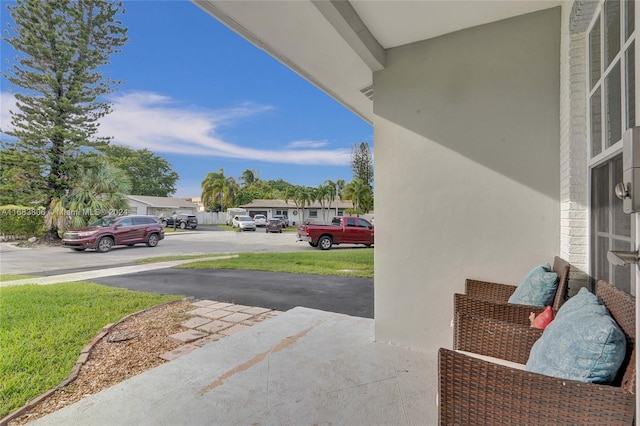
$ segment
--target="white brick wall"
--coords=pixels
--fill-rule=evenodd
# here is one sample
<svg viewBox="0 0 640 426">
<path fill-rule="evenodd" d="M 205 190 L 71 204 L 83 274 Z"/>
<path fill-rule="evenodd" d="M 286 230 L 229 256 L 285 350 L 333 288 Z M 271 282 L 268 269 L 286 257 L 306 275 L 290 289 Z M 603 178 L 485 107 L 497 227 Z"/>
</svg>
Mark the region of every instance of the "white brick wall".
<svg viewBox="0 0 640 426">
<path fill-rule="evenodd" d="M 570 295 L 575 294 L 579 288 L 588 285 L 589 257 L 588 183 L 586 105 L 586 62 L 587 58 L 585 33 L 571 34 L 571 14 L 573 3 L 563 5 L 562 18 L 561 62 L 561 94 L 560 117 L 561 121 L 560 166 L 560 185 L 561 225 L 560 256 L 570 262 L 573 267 L 570 284 Z"/>
</svg>

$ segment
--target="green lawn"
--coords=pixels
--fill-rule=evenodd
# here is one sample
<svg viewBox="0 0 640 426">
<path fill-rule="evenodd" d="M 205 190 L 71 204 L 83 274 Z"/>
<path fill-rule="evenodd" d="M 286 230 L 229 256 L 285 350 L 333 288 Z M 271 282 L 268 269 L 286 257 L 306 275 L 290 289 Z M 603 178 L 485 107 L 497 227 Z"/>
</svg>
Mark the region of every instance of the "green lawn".
<svg viewBox="0 0 640 426">
<path fill-rule="evenodd" d="M 158 304 L 183 298 L 179 296 L 137 292 L 88 283 L 75 282 L 43 286 L 29 285 L 1 288 L 0 299 L 0 419 L 18 408 L 29 400 L 54 387 L 68 376 L 83 347 L 95 337 L 105 325 L 115 322 L 127 315 Z"/>
<path fill-rule="evenodd" d="M 201 269 L 238 269 L 310 274 L 347 276 L 372 278 L 374 273 L 373 264 L 373 249 L 360 248 L 351 250 L 336 250 L 322 251 L 318 250 L 307 252 L 268 253 L 240 253 L 238 258 L 206 261 L 197 261 L 179 266 L 180 268 Z"/>
<path fill-rule="evenodd" d="M 162 262 L 171 261 L 204 258 L 214 257 L 227 256 L 231 254 L 227 253 L 217 253 L 215 254 L 201 254 L 187 255 L 165 256 L 161 256 L 148 258 L 138 259 L 134 260 L 133 263 L 140 264 L 145 264 Z"/>
<path fill-rule="evenodd" d="M 34 277 L 30 275 L 16 274 L 0 274 L 0 281 L 6 281 L 19 280 L 28 278 L 32 278 Z"/>
</svg>

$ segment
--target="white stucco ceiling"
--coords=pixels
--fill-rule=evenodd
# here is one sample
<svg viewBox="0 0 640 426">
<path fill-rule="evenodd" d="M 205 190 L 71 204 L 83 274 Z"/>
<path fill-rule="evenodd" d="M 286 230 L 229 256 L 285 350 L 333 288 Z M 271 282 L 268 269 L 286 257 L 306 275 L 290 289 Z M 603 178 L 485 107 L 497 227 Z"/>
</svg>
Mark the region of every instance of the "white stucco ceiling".
<svg viewBox="0 0 640 426">
<path fill-rule="evenodd" d="M 562 3 L 557 0 L 500 0 L 494 1 L 468 0 L 378 1 L 354 0 L 350 3 L 381 45 L 385 48 L 389 48 L 435 37 L 456 31 L 556 6 Z"/>
<path fill-rule="evenodd" d="M 385 49 L 435 37 L 456 31 L 559 5 L 561 0 L 508 0 L 488 1 L 482 0 L 408 1 L 360 0 L 344 1 L 314 0 L 281 1 L 267 0 L 241 1 L 191 0 L 203 9 L 260 48 L 267 52 L 369 122 L 373 121 L 373 102 L 361 91 L 372 84 L 372 72 L 385 67 Z"/>
</svg>

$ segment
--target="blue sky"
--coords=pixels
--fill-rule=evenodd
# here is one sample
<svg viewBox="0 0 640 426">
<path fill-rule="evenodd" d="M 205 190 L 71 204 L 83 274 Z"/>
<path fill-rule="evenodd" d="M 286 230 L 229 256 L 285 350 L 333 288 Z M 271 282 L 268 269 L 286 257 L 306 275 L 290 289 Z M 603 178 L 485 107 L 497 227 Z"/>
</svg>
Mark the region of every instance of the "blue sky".
<svg viewBox="0 0 640 426">
<path fill-rule="evenodd" d="M 127 83 L 112 96 L 114 111 L 102 121 L 101 132 L 114 138 L 113 143 L 137 149 L 146 148 L 167 159 L 180 176 L 175 195 L 181 197 L 200 196 L 200 183 L 208 172 L 224 169 L 225 175 L 238 179 L 244 170 L 252 169 L 261 180 L 282 179 L 296 185 L 318 186 L 328 179 L 353 179 L 349 163 L 352 143 L 366 141 L 373 148 L 373 131 L 370 125 L 264 52 L 248 42 L 189 1 L 124 1 L 126 12 L 121 18 L 128 31 L 129 42 L 120 54 L 114 55 L 104 74 Z M 2 78 L 0 128 L 9 128 L 8 111 L 13 104 L 7 81 Z M 1 46 L 2 68 L 15 55 L 4 41 Z M 1 20 L 3 31 L 10 16 L 5 6 L 10 2 L 2 0 Z"/>
</svg>

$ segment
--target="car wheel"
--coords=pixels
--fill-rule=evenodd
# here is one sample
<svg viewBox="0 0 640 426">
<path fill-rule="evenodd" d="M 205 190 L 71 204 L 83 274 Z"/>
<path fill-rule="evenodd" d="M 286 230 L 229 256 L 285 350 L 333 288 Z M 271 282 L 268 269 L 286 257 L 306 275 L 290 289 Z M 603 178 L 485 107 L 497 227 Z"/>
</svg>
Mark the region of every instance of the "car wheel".
<svg viewBox="0 0 640 426">
<path fill-rule="evenodd" d="M 180 229 L 184 229 L 182 230 L 186 229 L 187 226 L 185 222 L 181 222 L 180 225 Z"/>
<path fill-rule="evenodd" d="M 161 222 L 162 226 L 166 228 L 168 224 L 166 220 L 164 220 Z"/>
<path fill-rule="evenodd" d="M 114 240 L 110 237 L 102 237 L 98 242 L 96 250 L 97 250 L 97 252 L 103 253 L 107 252 L 111 249 L 114 244 Z"/>
<path fill-rule="evenodd" d="M 72 248 L 73 251 L 76 251 L 81 252 L 87 250 L 84 248 Z"/>
<path fill-rule="evenodd" d="M 153 233 L 149 235 L 147 239 L 146 244 L 149 247 L 155 247 L 158 245 L 159 239 L 158 235 L 157 233 Z"/>
<path fill-rule="evenodd" d="M 318 241 L 318 246 L 323 250 L 329 250 L 332 246 L 332 241 L 330 237 L 326 236 L 322 236 Z"/>
</svg>

